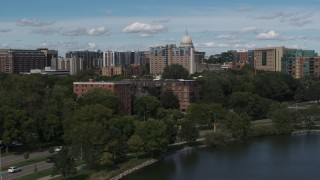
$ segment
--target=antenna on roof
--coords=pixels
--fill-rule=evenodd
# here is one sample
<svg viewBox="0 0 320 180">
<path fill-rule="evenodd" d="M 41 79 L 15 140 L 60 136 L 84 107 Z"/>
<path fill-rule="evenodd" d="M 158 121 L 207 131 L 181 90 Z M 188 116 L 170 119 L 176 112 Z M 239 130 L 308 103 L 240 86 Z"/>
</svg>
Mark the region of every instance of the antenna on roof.
<svg viewBox="0 0 320 180">
<path fill-rule="evenodd" d="M 307 48 L 307 40 L 305 40 L 305 51 Z"/>
</svg>

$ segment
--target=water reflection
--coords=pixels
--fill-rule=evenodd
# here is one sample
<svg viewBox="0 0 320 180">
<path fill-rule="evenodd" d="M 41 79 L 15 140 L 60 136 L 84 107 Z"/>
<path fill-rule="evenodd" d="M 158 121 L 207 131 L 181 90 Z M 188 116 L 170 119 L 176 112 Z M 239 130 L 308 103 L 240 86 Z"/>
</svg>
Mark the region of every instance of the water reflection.
<svg viewBox="0 0 320 180">
<path fill-rule="evenodd" d="M 284 180 L 288 179 L 293 180 L 299 179 L 316 180 L 320 179 L 320 171 L 318 170 L 320 166 L 320 135 L 296 135 L 292 136 L 283 136 L 263 137 L 254 139 L 245 143 L 232 144 L 222 148 L 206 148 L 177 153 L 163 159 L 151 166 L 143 169 L 132 174 L 125 178 L 127 180 L 161 180 L 171 179 L 178 180 L 190 180 L 197 179 L 204 180 L 208 179 L 227 180 L 278 180 Z"/>
</svg>

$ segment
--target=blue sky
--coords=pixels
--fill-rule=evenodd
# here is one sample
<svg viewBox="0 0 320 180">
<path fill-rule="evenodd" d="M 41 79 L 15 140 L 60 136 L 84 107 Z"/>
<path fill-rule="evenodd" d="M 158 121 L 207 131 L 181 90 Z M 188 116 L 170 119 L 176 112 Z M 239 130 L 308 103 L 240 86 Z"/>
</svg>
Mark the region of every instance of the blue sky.
<svg viewBox="0 0 320 180">
<path fill-rule="evenodd" d="M 320 0 L 270 0 L 265 2 L 254 0 L 163 0 L 159 1 L 149 0 L 46 0 L 5 0 L 0 7 L 0 48 L 14 48 L 33 49 L 41 47 L 59 50 L 59 55 L 64 56 L 65 52 L 71 50 L 115 50 L 119 51 L 126 50 L 147 50 L 150 46 L 170 44 L 179 44 L 184 33 L 187 28 L 197 51 L 205 51 L 209 55 L 228 50 L 243 50 L 273 46 L 285 46 L 290 48 L 313 49 L 320 53 L 320 22 L 320 15 L 318 11 Z"/>
</svg>

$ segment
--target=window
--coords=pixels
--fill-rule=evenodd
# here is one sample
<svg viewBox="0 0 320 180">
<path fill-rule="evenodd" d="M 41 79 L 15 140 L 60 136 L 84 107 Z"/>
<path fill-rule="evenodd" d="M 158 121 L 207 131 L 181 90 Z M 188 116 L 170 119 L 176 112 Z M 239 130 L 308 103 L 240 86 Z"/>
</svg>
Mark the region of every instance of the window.
<svg viewBox="0 0 320 180">
<path fill-rule="evenodd" d="M 262 64 L 263 66 L 267 65 L 267 53 L 268 52 L 264 51 L 262 53 Z"/>
</svg>

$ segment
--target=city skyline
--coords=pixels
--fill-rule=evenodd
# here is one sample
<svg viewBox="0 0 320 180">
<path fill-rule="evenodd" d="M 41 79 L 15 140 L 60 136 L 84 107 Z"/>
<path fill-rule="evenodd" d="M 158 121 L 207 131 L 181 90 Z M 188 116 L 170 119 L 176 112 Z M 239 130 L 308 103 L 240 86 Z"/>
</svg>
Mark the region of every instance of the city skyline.
<svg viewBox="0 0 320 180">
<path fill-rule="evenodd" d="M 20 0 L 12 2 L 6 1 L 2 3 L 2 10 L 0 18 L 0 48 L 27 49 L 46 48 L 59 50 L 59 56 L 64 56 L 66 51 L 83 50 L 110 50 L 121 51 L 148 50 L 152 46 L 171 44 L 179 44 L 185 30 L 188 29 L 196 50 L 205 52 L 209 55 L 218 53 L 231 49 L 240 50 L 274 46 L 285 46 L 289 48 L 314 49 L 318 53 L 320 49 L 316 42 L 320 40 L 319 29 L 319 14 L 316 10 L 320 2 L 311 0 L 307 3 L 296 0 L 284 0 L 280 2 L 274 0 L 261 2 L 251 0 L 247 1 L 235 2 L 229 0 L 221 2 L 215 1 L 205 1 L 197 2 L 189 0 L 164 0 L 160 2 L 142 0 L 132 1 L 125 1 L 121 0 L 110 2 L 99 0 L 90 1 L 76 0 L 49 0 L 45 1 L 35 0 L 24 1 Z"/>
</svg>

